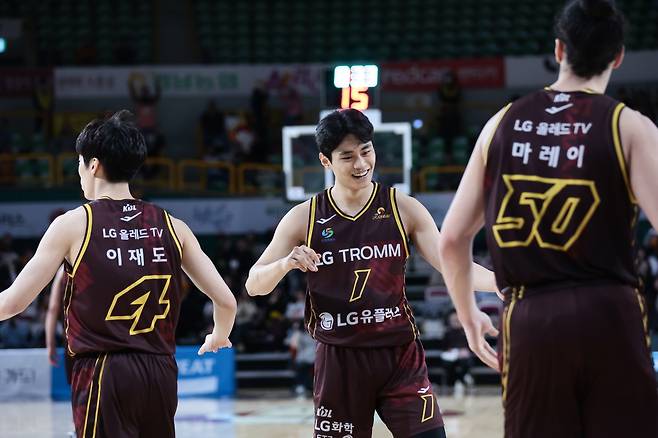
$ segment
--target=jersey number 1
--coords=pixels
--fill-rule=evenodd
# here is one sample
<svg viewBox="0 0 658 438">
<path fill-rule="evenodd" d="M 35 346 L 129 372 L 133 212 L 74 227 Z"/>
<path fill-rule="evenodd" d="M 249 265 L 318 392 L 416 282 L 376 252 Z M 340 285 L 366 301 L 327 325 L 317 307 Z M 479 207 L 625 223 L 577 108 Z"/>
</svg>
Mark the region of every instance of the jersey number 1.
<svg viewBox="0 0 658 438">
<path fill-rule="evenodd" d="M 359 300 L 362 296 L 371 271 L 371 269 L 363 269 L 354 271 L 355 277 L 353 288 L 350 298 L 349 302 L 353 302 Z"/>
</svg>

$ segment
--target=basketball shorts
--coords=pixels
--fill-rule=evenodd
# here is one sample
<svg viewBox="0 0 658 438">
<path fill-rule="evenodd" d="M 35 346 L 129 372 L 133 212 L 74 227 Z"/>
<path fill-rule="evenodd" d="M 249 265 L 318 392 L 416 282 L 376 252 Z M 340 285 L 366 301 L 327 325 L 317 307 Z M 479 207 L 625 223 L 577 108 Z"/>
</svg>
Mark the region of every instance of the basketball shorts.
<svg viewBox="0 0 658 438">
<path fill-rule="evenodd" d="M 503 383 L 503 403 L 505 410 L 505 438 L 584 438 L 617 437 L 658 438 L 658 392 L 646 334 L 646 314 L 643 299 L 637 291 L 629 287 L 617 285 L 594 286 L 588 285 L 549 291 L 515 290 L 506 296 L 506 306 L 502 321 L 503 347 L 498 351 Z"/>
<path fill-rule="evenodd" d="M 74 362 L 72 388 L 72 406 L 77 438 L 167 438 L 175 436 L 174 417 L 177 406 L 177 366 L 173 356 L 138 353 L 110 353 L 92 357 L 78 357 Z"/>
<path fill-rule="evenodd" d="M 396 438 L 408 438 L 420 433 L 443 427 L 443 421 L 437 400 L 428 377 L 423 347 L 418 340 L 402 346 L 379 348 L 350 348 L 318 343 L 315 367 L 314 402 L 315 408 L 314 438 L 371 438 L 375 410 Z"/>
</svg>

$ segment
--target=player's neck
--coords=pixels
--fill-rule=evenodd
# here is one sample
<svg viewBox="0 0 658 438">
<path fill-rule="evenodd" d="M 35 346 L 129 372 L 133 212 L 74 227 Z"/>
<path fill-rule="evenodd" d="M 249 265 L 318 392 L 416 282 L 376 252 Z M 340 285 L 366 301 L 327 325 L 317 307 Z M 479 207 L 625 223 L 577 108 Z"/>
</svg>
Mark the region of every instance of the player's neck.
<svg viewBox="0 0 658 438">
<path fill-rule="evenodd" d="M 114 183 L 110 183 L 104 180 L 97 179 L 95 182 L 94 198 L 96 199 L 107 198 L 116 200 L 133 199 L 133 197 L 131 193 L 127 182 Z"/>
<path fill-rule="evenodd" d="M 587 79 L 580 77 L 575 74 L 563 63 L 560 67 L 560 71 L 557 81 L 550 86 L 550 88 L 559 91 L 568 92 L 590 90 L 600 94 L 604 94 L 610 79 L 611 70 L 606 70 L 601 74 Z"/>
<path fill-rule="evenodd" d="M 368 184 L 367 186 L 357 189 L 348 188 L 337 183 L 331 188 L 331 196 L 339 209 L 348 214 L 354 214 L 359 212 L 365 206 L 372 194 L 374 187 L 374 183 Z"/>
</svg>

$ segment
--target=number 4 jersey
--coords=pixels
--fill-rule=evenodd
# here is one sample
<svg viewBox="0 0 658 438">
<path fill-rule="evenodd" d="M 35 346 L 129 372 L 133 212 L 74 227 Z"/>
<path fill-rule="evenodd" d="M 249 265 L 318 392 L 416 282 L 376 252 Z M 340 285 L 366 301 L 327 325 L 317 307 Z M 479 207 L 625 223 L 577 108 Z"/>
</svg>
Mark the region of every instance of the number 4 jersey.
<svg viewBox="0 0 658 438">
<path fill-rule="evenodd" d="M 370 198 L 362 210 L 353 216 L 343 213 L 333 200 L 329 189 L 312 198 L 306 244 L 320 256 L 318 271 L 307 273 L 306 325 L 309 332 L 316 340 L 328 344 L 353 347 L 375 347 L 403 345 L 414 340 L 417 335 L 416 325 L 405 295 L 405 271 L 408 254 L 408 243 L 395 200 L 395 190 L 374 183 Z"/>
<path fill-rule="evenodd" d="M 637 285 L 637 277 L 634 266 L 634 243 L 637 209 L 631 189 L 619 133 L 619 118 L 624 105 L 606 96 L 586 91 L 574 92 L 559 92 L 547 88 L 524 97 L 506 107 L 488 148 L 483 151 L 486 162 L 485 189 L 487 237 L 499 287 L 562 285 L 604 283 Z"/>
<path fill-rule="evenodd" d="M 181 247 L 173 229 L 169 215 L 158 206 L 138 200 L 118 200 L 102 199 L 84 205 L 87 216 L 87 226 L 82 247 L 73 265 L 65 264 L 68 280 L 64 295 L 65 327 L 69 351 L 72 356 L 99 352 L 134 351 L 158 354 L 173 354 L 175 349 L 175 332 L 182 296 Z"/>
</svg>

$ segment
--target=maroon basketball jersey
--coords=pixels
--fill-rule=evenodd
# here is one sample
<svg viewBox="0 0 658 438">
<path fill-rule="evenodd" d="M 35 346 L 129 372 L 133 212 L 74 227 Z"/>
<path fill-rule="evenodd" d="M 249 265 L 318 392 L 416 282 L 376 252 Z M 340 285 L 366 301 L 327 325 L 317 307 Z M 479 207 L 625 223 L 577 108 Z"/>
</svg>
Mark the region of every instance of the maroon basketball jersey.
<svg viewBox="0 0 658 438">
<path fill-rule="evenodd" d="M 634 243 L 637 208 L 631 190 L 619 133 L 619 117 L 624 105 L 607 96 L 586 91 L 568 93 L 545 89 L 525 96 L 507 107 L 493 136 L 487 153 L 485 147 L 486 169 L 485 184 L 487 237 L 499 287 L 561 285 L 596 283 L 638 285 L 634 261 Z"/>
<path fill-rule="evenodd" d="M 313 197 L 311 201 L 307 245 L 319 255 L 321 260 L 317 272 L 309 272 L 307 277 L 306 324 L 311 335 L 320 342 L 341 346 L 362 347 L 398 346 L 413 341 L 417 335 L 417 327 L 405 295 L 405 272 L 408 253 L 408 243 L 395 200 L 395 190 L 373 183 L 373 191 L 368 201 L 361 211 L 353 216 L 343 213 L 333 200 L 329 189 Z"/>
<path fill-rule="evenodd" d="M 102 199 L 84 205 L 87 216 L 87 227 L 83 245 L 73 266 L 66 264 L 67 273 L 70 278 L 65 295 L 66 333 L 70 355 L 101 352 L 122 351 L 135 351 L 158 354 L 173 354 L 175 350 L 175 331 L 181 303 L 181 247 L 173 229 L 169 215 L 158 206 L 138 200 L 118 200 Z"/>
</svg>

